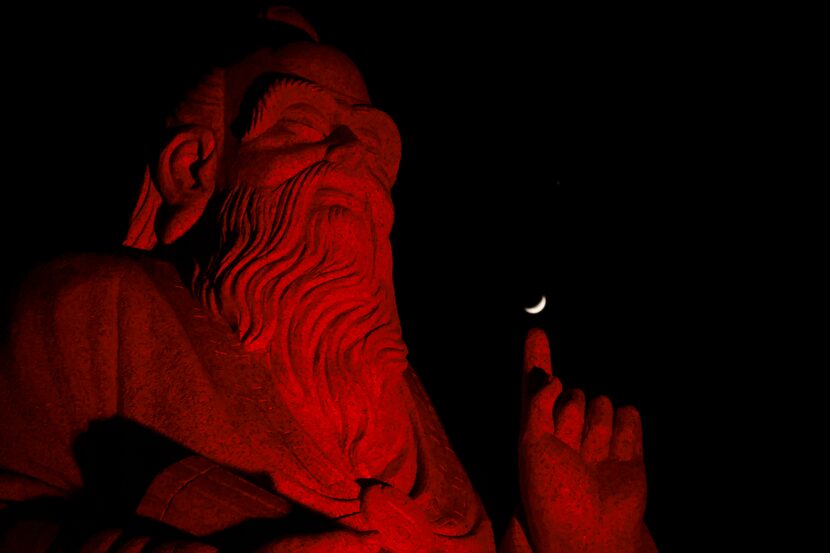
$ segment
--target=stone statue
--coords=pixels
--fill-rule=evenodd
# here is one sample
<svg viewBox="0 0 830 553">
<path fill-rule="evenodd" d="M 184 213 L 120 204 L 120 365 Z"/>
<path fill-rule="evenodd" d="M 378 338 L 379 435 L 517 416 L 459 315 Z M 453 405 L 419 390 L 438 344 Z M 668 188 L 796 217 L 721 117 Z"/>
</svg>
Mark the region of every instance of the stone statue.
<svg viewBox="0 0 830 553">
<path fill-rule="evenodd" d="M 168 137 L 148 167 L 122 254 L 66 256 L 34 271 L 21 294 L 0 370 L 0 547 L 1 551 L 166 552 L 489 552 L 498 549 L 487 515 L 453 451 L 408 359 L 395 304 L 389 234 L 394 217 L 390 195 L 402 149 L 394 121 L 372 105 L 358 68 L 338 50 L 319 43 L 315 32 L 296 11 L 271 7 L 263 19 L 305 32 L 309 39 L 259 49 L 226 66 L 216 68 L 191 89 L 167 123 Z M 639 418 L 634 408 L 613 409 L 606 397 L 587 402 L 580 390 L 565 392 L 551 370 L 546 336 L 538 328 L 528 335 L 525 362 L 525 412 L 520 448 L 522 504 L 501 542 L 502 552 L 655 552 L 642 518 L 646 498 Z"/>
</svg>

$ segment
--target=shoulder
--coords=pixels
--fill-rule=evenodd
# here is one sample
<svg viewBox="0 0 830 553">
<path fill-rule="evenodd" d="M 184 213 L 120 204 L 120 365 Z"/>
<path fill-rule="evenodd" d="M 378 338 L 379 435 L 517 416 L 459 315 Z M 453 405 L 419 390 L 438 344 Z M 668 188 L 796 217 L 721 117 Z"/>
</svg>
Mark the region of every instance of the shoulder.
<svg viewBox="0 0 830 553">
<path fill-rule="evenodd" d="M 143 273 L 141 256 L 126 251 L 109 253 L 79 253 L 64 255 L 36 266 L 28 275 L 24 284 L 28 286 L 36 286 L 60 288 L 85 283 L 92 283 L 102 285 L 107 285 L 115 281 L 133 278 Z"/>
<path fill-rule="evenodd" d="M 67 290 L 78 286 L 107 288 L 125 284 L 138 284 L 150 280 L 150 274 L 163 272 L 176 273 L 172 264 L 141 251 L 129 249 L 125 249 L 111 253 L 79 253 L 64 255 L 36 266 L 28 275 L 24 281 L 23 288 L 33 288 L 43 290 Z"/>
<path fill-rule="evenodd" d="M 33 307 L 48 308 L 60 306 L 85 311 L 105 303 L 116 303 L 120 294 L 125 291 L 147 290 L 151 283 L 150 272 L 166 270 L 164 266 L 169 266 L 169 271 L 176 271 L 168 264 L 143 253 L 125 250 L 112 253 L 84 253 L 65 255 L 37 266 L 25 277 L 13 302 L 15 306 L 13 317 L 18 318 L 22 311 L 30 311 Z"/>
</svg>

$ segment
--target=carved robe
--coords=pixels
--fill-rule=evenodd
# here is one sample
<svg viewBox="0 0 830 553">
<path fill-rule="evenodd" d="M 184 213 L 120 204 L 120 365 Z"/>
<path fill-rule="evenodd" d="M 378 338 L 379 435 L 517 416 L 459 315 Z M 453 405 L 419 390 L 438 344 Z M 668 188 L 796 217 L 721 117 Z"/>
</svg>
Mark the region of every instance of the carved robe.
<svg viewBox="0 0 830 553">
<path fill-rule="evenodd" d="M 360 509 L 361 483 L 367 480 L 381 481 L 409 495 L 423 511 L 437 535 L 482 537 L 469 543 L 492 544 L 489 522 L 412 368 L 389 378 L 380 406 L 380 423 L 366 430 L 363 459 L 352 459 L 301 426 L 281 401 L 274 384 L 280 376 L 263 355 L 244 352 L 228 327 L 202 311 L 169 263 L 131 252 L 120 255 L 84 255 L 65 258 L 38 269 L 29 279 L 18 302 L 0 367 L 0 510 L 8 520 L 0 540 L 10 551 L 43 550 L 66 530 L 61 515 L 30 516 L 26 506 L 52 497 L 55 504 L 96 505 L 97 512 L 113 514 L 103 525 L 119 525 L 118 513 L 161 522 L 159 527 L 179 529 L 183 538 L 210 544 L 212 537 L 248 520 L 286 517 L 296 506 L 329 520 L 346 520 Z M 123 527 L 104 533 L 94 520 L 87 535 L 75 536 L 91 551 L 105 551 L 124 537 Z M 108 505 L 114 494 L 125 500 L 125 505 Z M 471 546 L 470 552 L 489 550 L 489 545 Z M 138 473 L 128 473 L 127 465 L 141 468 Z M 86 502 L 72 503 L 80 495 Z"/>
</svg>

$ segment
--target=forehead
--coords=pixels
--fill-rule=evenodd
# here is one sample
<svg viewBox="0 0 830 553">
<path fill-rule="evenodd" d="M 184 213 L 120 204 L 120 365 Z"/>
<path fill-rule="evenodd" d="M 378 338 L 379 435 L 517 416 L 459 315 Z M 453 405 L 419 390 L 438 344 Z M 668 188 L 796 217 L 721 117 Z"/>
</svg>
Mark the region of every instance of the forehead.
<svg viewBox="0 0 830 553">
<path fill-rule="evenodd" d="M 341 95 L 316 83 L 291 75 L 269 73 L 259 77 L 256 83 L 249 87 L 243 104 L 254 106 L 256 111 L 262 114 L 275 114 L 287 109 L 302 107 L 313 109 L 333 119 L 341 117 L 355 109 L 363 107 L 370 108 L 367 104 L 354 103 L 354 99 Z"/>
<path fill-rule="evenodd" d="M 225 78 L 225 125 L 241 138 L 256 122 L 257 117 L 275 119 L 284 108 L 296 104 L 308 104 L 321 111 L 328 118 L 334 122 L 356 112 L 363 114 L 377 111 L 371 108 L 369 96 L 361 74 L 355 64 L 343 53 L 332 47 L 311 42 L 289 44 L 278 49 L 263 48 L 226 69 Z"/>
<path fill-rule="evenodd" d="M 319 123 L 321 119 L 325 120 L 324 126 L 331 128 L 340 125 L 346 125 L 372 135 L 390 134 L 397 135 L 396 125 L 388 115 L 366 104 L 354 104 L 352 99 L 339 95 L 316 84 L 293 76 L 267 74 L 260 77 L 257 83 L 249 88 L 246 98 L 243 102 L 236 120 L 232 122 L 230 128 L 239 139 L 246 141 L 256 138 L 284 118 L 304 115 Z"/>
<path fill-rule="evenodd" d="M 240 104 L 251 86 L 267 74 L 289 76 L 312 83 L 340 98 L 353 104 L 370 104 L 370 98 L 361 74 L 353 62 L 341 52 L 331 47 L 314 43 L 294 43 L 275 50 L 265 48 L 258 51 L 230 67 L 226 74 L 226 99 L 228 107 Z"/>
</svg>

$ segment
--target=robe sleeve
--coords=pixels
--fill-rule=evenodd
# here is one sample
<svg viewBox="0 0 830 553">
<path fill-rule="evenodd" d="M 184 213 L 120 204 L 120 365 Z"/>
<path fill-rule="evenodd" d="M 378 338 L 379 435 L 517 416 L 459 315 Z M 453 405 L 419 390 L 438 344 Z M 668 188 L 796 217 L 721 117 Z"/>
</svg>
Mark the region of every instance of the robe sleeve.
<svg viewBox="0 0 830 553">
<path fill-rule="evenodd" d="M 156 537 L 125 527 L 108 528 L 95 517 L 111 508 L 99 497 L 89 492 L 88 476 L 78 459 L 84 455 L 83 436 L 95 422 L 108 420 L 118 412 L 118 303 L 124 276 L 141 269 L 134 262 L 107 256 L 87 255 L 63 258 L 40 267 L 31 274 L 20 291 L 0 352 L 0 551 L 77 551 L 90 552 L 168 551 L 213 552 L 216 548 L 177 536 L 155 543 Z"/>
</svg>

